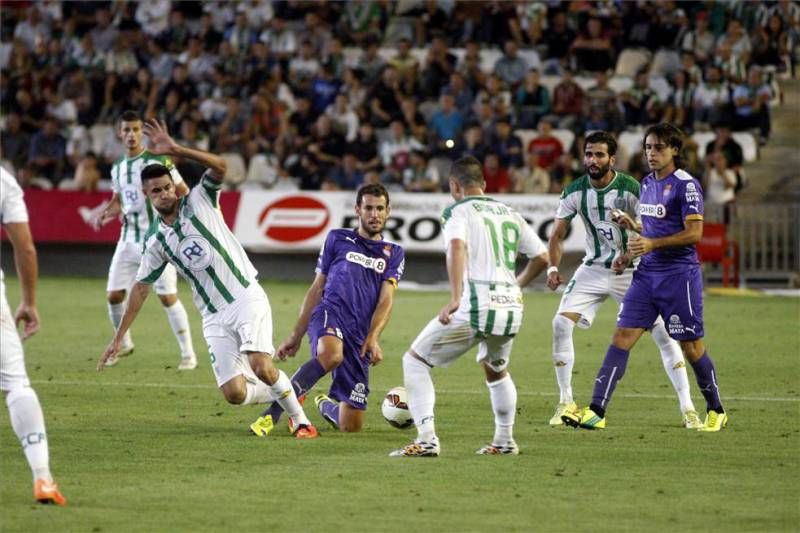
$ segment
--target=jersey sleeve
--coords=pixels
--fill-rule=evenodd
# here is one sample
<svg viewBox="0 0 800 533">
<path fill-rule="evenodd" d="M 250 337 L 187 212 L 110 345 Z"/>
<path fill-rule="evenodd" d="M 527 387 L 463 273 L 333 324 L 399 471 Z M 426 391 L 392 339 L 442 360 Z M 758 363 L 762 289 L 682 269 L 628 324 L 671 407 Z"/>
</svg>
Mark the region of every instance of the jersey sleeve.
<svg viewBox="0 0 800 533">
<path fill-rule="evenodd" d="M 190 192 L 190 196 L 193 195 L 199 196 L 209 203 L 215 208 L 219 208 L 219 196 L 222 186 L 222 182 L 210 177 L 211 169 L 207 169 L 202 175 L 198 185 Z"/>
<path fill-rule="evenodd" d="M 529 258 L 533 258 L 547 252 L 547 247 L 527 222 L 519 215 L 517 216 L 521 231 L 518 252 L 523 255 Z"/>
<path fill-rule="evenodd" d="M 683 196 L 679 196 L 681 203 L 681 210 L 682 220 L 703 220 L 704 216 L 704 204 L 702 191 L 699 184 L 696 180 L 692 180 L 683 182 L 684 186 Z"/>
<path fill-rule="evenodd" d="M 328 234 L 320 250 L 315 271 L 316 272 L 327 276 L 331 265 L 332 260 L 335 254 L 335 245 L 336 243 L 335 232 L 331 231 Z"/>
<path fill-rule="evenodd" d="M 559 200 L 559 204 L 556 210 L 556 218 L 571 220 L 578 212 L 578 207 L 575 201 L 576 194 L 567 194 L 566 189 Z"/>
<path fill-rule="evenodd" d="M 383 275 L 383 280 L 391 282 L 396 288 L 404 272 L 405 262 L 405 257 L 403 248 L 399 246 L 392 246 L 392 255 L 388 262 L 387 268 Z"/>
<path fill-rule="evenodd" d="M 442 216 L 442 232 L 445 242 L 445 247 L 449 247 L 449 243 L 454 239 L 458 239 L 466 242 L 467 238 L 467 221 L 463 211 L 459 209 L 447 208 Z"/>
<path fill-rule="evenodd" d="M 3 169 L 0 172 L 2 172 L 0 182 L 0 223 L 4 224 L 13 223 L 27 223 L 29 219 L 26 205 L 24 201 L 24 195 L 22 190 L 12 175 Z"/>
<path fill-rule="evenodd" d="M 151 284 L 158 280 L 168 263 L 167 259 L 161 244 L 157 242 L 155 235 L 152 235 L 146 242 L 141 262 L 136 275 L 137 282 Z"/>
</svg>

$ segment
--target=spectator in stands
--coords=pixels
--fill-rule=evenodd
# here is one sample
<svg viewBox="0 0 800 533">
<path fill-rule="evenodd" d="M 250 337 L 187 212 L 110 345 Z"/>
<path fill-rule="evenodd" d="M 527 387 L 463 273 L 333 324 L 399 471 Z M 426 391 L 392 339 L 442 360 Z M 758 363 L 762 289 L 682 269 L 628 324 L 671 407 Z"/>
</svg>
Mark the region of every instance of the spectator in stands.
<svg viewBox="0 0 800 533">
<path fill-rule="evenodd" d="M 87 152 L 77 164 L 73 180 L 64 180 L 59 185 L 59 189 L 75 190 L 85 192 L 92 192 L 97 191 L 100 183 L 101 173 L 98 164 L 97 156 L 92 152 Z"/>
<path fill-rule="evenodd" d="M 45 119 L 43 128 L 32 136 L 27 166 L 31 168 L 35 175 L 43 177 L 56 186 L 63 177 L 64 167 L 66 159 L 66 139 L 60 134 L 58 122 L 53 118 L 49 117 Z"/>
<path fill-rule="evenodd" d="M 710 61 L 714 54 L 716 44 L 716 40 L 713 34 L 709 31 L 708 22 L 708 14 L 705 12 L 698 12 L 694 18 L 694 29 L 684 34 L 681 43 L 681 51 L 692 52 L 700 65 L 705 65 Z"/>
<path fill-rule="evenodd" d="M 769 103 L 773 96 L 771 88 L 762 81 L 762 73 L 759 67 L 752 67 L 749 72 L 747 82 L 737 85 L 734 89 L 732 98 L 734 103 L 733 126 L 733 131 L 741 131 L 753 128 L 758 128 L 760 134 L 759 139 L 760 144 L 766 143 L 770 133 L 771 125 Z"/>
<path fill-rule="evenodd" d="M 361 108 L 366 101 L 367 95 L 367 90 L 364 86 L 361 80 L 363 74 L 360 70 L 356 70 L 352 68 L 346 68 L 344 72 L 343 82 L 339 90 L 347 94 L 350 104 L 354 110 Z"/>
<path fill-rule="evenodd" d="M 585 30 L 581 32 L 573 42 L 571 49 L 572 54 L 576 64 L 579 69 L 591 72 L 604 72 L 613 67 L 612 48 L 611 40 L 606 32 L 604 32 L 600 18 L 593 17 L 588 20 Z"/>
<path fill-rule="evenodd" d="M 310 88 L 312 79 L 317 75 L 320 69 L 320 63 L 316 56 L 311 42 L 306 40 L 301 43 L 299 55 L 294 57 L 289 61 L 288 72 L 288 81 L 291 87 L 297 92 L 308 92 Z"/>
<path fill-rule="evenodd" d="M 56 89 L 50 86 L 45 86 L 42 92 L 45 108 L 46 115 L 54 118 L 60 123 L 68 125 L 74 124 L 77 119 L 77 108 L 74 103 L 69 99 L 64 99 Z"/>
<path fill-rule="evenodd" d="M 484 191 L 488 194 L 497 193 L 501 194 L 510 192 L 511 188 L 511 181 L 507 169 L 503 168 L 500 164 L 499 158 L 497 154 L 489 151 L 485 156 L 483 170 L 484 177 L 486 184 Z"/>
<path fill-rule="evenodd" d="M 417 46 L 424 47 L 429 40 L 430 33 L 437 30 L 442 31 L 445 27 L 448 21 L 448 17 L 444 10 L 440 8 L 437 1 L 433 0 L 425 0 L 423 9 L 416 15 L 414 27 Z"/>
<path fill-rule="evenodd" d="M 756 25 L 755 30 L 756 33 L 753 45 L 753 63 L 760 66 L 771 66 L 776 68 L 780 72 L 785 71 L 788 65 L 789 49 L 789 36 L 787 32 L 784 28 L 784 22 L 777 14 L 769 15 L 767 26 Z"/>
<path fill-rule="evenodd" d="M 729 211 L 730 205 L 735 201 L 735 190 L 737 181 L 735 172 L 729 168 L 724 152 L 718 151 L 712 154 L 707 160 L 706 170 L 703 181 L 703 187 L 705 194 L 705 201 L 708 206 L 719 206 L 723 208 L 723 213 L 725 224 L 729 219 Z"/>
<path fill-rule="evenodd" d="M 289 118 L 289 127 L 287 132 L 292 139 L 290 150 L 298 148 L 310 140 L 311 134 L 315 119 L 311 109 L 311 103 L 307 96 L 300 94 L 296 100 L 296 108 Z"/>
<path fill-rule="evenodd" d="M 730 86 L 723 80 L 721 69 L 717 66 L 712 65 L 707 68 L 705 81 L 698 86 L 695 92 L 693 103 L 696 123 L 702 127 L 706 127 L 710 124 L 730 119 Z"/>
<path fill-rule="evenodd" d="M 349 105 L 346 93 L 339 92 L 335 97 L 335 101 L 327 107 L 325 112 L 330 118 L 334 130 L 343 135 L 348 143 L 354 142 L 358 135 L 359 125 L 359 121 L 358 117 Z"/>
<path fill-rule="evenodd" d="M 464 121 L 463 115 L 455 108 L 453 95 L 447 94 L 443 94 L 440 98 L 440 109 L 433 113 L 428 124 L 431 140 L 432 152 L 434 155 L 441 154 L 447 154 L 454 146 L 456 141 L 460 135 Z"/>
<path fill-rule="evenodd" d="M 403 172 L 403 182 L 404 190 L 408 192 L 437 192 L 441 190 L 441 181 L 438 169 L 434 166 L 429 164 L 424 151 L 420 150 L 412 150 L 410 154 L 410 159 L 408 167 Z"/>
<path fill-rule="evenodd" d="M 294 32 L 287 27 L 286 22 L 281 16 L 275 16 L 270 23 L 269 28 L 265 29 L 259 37 L 259 40 L 268 44 L 270 51 L 282 64 L 285 69 L 288 65 L 289 61 L 297 53 L 297 40 Z"/>
<path fill-rule="evenodd" d="M 578 124 L 583 113 L 585 94 L 583 90 L 574 80 L 572 71 L 569 69 L 564 69 L 562 78 L 553 90 L 552 109 L 557 121 L 557 126 L 560 128 L 574 130 Z"/>
<path fill-rule="evenodd" d="M 105 70 L 105 56 L 95 48 L 90 34 L 86 33 L 80 40 L 78 46 L 74 51 L 72 56 L 68 60 L 69 66 L 76 66 L 86 70 L 90 78 L 99 78 Z"/>
<path fill-rule="evenodd" d="M 550 175 L 551 180 L 549 193 L 556 194 L 560 194 L 566 186 L 579 177 L 582 171 L 579 167 L 578 163 L 569 151 L 563 154 L 551 168 Z"/>
<path fill-rule="evenodd" d="M 333 75 L 334 79 L 338 80 L 342 80 L 347 66 L 341 38 L 337 37 L 332 37 L 329 42 L 325 50 L 323 65 L 329 68 Z"/>
<path fill-rule="evenodd" d="M 172 76 L 169 82 L 161 88 L 159 101 L 162 106 L 165 103 L 167 96 L 170 92 L 175 92 L 177 96 L 182 111 L 187 112 L 191 109 L 195 108 L 197 104 L 198 94 L 196 85 L 192 81 L 188 79 L 188 71 L 186 66 L 178 63 L 173 68 Z"/>
<path fill-rule="evenodd" d="M 403 121 L 406 129 L 410 132 L 411 136 L 421 143 L 427 142 L 427 127 L 424 116 L 417 109 L 417 103 L 413 96 L 404 96 L 401 102 L 402 121 Z"/>
<path fill-rule="evenodd" d="M 364 173 L 358 167 L 358 161 L 356 155 L 349 151 L 345 151 L 340 164 L 333 168 L 328 177 L 329 181 L 334 182 L 339 190 L 354 190 L 362 184 L 364 180 Z"/>
<path fill-rule="evenodd" d="M 313 157 L 319 166 L 322 173 L 326 175 L 330 172 L 333 167 L 340 164 L 345 151 L 345 144 L 344 137 L 332 130 L 330 119 L 325 115 L 320 115 L 316 121 L 312 133 L 313 137 L 308 147 L 308 151 Z"/>
<path fill-rule="evenodd" d="M 339 82 L 335 80 L 329 67 L 323 65 L 310 82 L 310 87 L 309 91 L 312 101 L 312 108 L 317 113 L 323 113 L 334 102 L 339 91 Z"/>
<path fill-rule="evenodd" d="M 389 60 L 389 65 L 393 67 L 397 72 L 401 90 L 405 94 L 413 94 L 416 88 L 419 63 L 415 56 L 411 54 L 411 42 L 408 38 L 402 37 L 398 43 L 397 50 L 397 54 Z"/>
<path fill-rule="evenodd" d="M 647 124 L 657 123 L 659 104 L 657 95 L 649 86 L 649 75 L 645 69 L 636 74 L 635 80 L 632 87 L 624 91 L 619 95 L 619 99 L 622 103 L 624 108 L 624 118 L 626 126 L 641 126 Z"/>
<path fill-rule="evenodd" d="M 110 50 L 115 42 L 120 31 L 112 24 L 111 15 L 108 9 L 101 7 L 95 11 L 95 26 L 90 32 L 91 37 L 94 44 L 99 50 L 103 51 Z"/>
<path fill-rule="evenodd" d="M 324 52 L 329 48 L 329 44 L 332 38 L 331 32 L 322 22 L 318 14 L 313 11 L 308 11 L 304 17 L 304 24 L 305 28 L 301 31 L 299 36 L 301 41 L 308 41 L 311 43 L 315 56 L 322 58 L 324 57 Z"/>
<path fill-rule="evenodd" d="M 19 113 L 15 111 L 11 111 L 6 117 L 5 129 L 0 132 L 0 145 L 2 148 L 2 158 L 10 161 L 14 168 L 9 170 L 13 173 L 17 168 L 21 168 L 27 162 L 31 138 L 29 134 L 22 129 L 22 121 Z"/>
<path fill-rule="evenodd" d="M 378 36 L 382 34 L 381 28 L 382 8 L 379 3 L 359 0 L 357 1 L 347 2 L 339 22 L 340 26 L 340 34 L 346 37 L 352 44 L 361 45 L 368 37 Z"/>
<path fill-rule="evenodd" d="M 467 86 L 475 93 L 484 85 L 485 75 L 481 68 L 480 46 L 476 41 L 470 40 L 465 45 L 464 54 L 458 67 L 458 70 L 462 75 Z"/>
<path fill-rule="evenodd" d="M 752 48 L 751 41 L 740 20 L 734 18 L 730 18 L 727 25 L 726 32 L 717 39 L 717 49 L 724 45 L 730 48 L 732 56 L 746 65 L 749 61 Z"/>
<path fill-rule="evenodd" d="M 463 75 L 459 72 L 455 71 L 450 76 L 448 85 L 443 90 L 453 96 L 456 108 L 466 117 L 471 113 L 471 109 L 474 101 L 474 93 L 465 82 Z"/>
<path fill-rule="evenodd" d="M 510 21 L 517 17 L 516 8 L 513 2 L 492 1 L 490 2 L 483 2 L 483 10 L 481 15 L 480 24 L 478 31 L 482 41 L 491 45 L 497 45 L 498 47 L 505 42 L 510 31 Z"/>
<path fill-rule="evenodd" d="M 746 64 L 734 55 L 733 56 L 731 45 L 727 42 L 723 42 L 718 45 L 716 54 L 714 58 L 714 64 L 719 67 L 724 78 L 734 85 L 743 81 L 746 79 Z"/>
<path fill-rule="evenodd" d="M 569 60 L 570 48 L 575 39 L 576 35 L 574 31 L 569 25 L 567 15 L 564 10 L 558 10 L 553 14 L 549 26 L 544 34 L 543 39 L 547 49 L 543 69 L 544 73 L 550 75 L 557 75 L 562 73 L 564 69 L 568 67 Z"/>
<path fill-rule="evenodd" d="M 493 70 L 494 74 L 500 78 L 505 83 L 508 88 L 512 90 L 516 89 L 526 76 L 528 72 L 528 66 L 526 61 L 518 55 L 518 47 L 516 42 L 512 39 L 506 39 L 504 46 L 504 53 L 495 63 Z"/>
<path fill-rule="evenodd" d="M 154 37 L 163 33 L 168 27 L 171 3 L 171 0 L 144 0 L 136 4 L 135 20 L 146 34 Z"/>
<path fill-rule="evenodd" d="M 509 117 L 505 115 L 500 115 L 495 122 L 495 131 L 491 143 L 491 150 L 497 153 L 500 159 L 501 166 L 511 169 L 515 169 L 523 166 L 523 148 L 520 139 L 512 133 L 512 130 Z M 476 156 L 479 160 L 482 158 Z"/>
<path fill-rule="evenodd" d="M 539 165 L 539 156 L 534 152 L 530 152 L 526 158 L 526 165 L 512 170 L 511 175 L 513 186 L 513 192 L 527 194 L 545 194 L 550 192 L 551 184 L 551 179 L 548 171 Z"/>
<path fill-rule="evenodd" d="M 617 95 L 615 91 L 608 86 L 608 75 L 604 72 L 599 72 L 595 74 L 596 84 L 588 90 L 586 94 L 587 110 L 590 122 L 596 122 L 600 120 L 605 124 L 604 131 L 612 131 L 616 132 L 620 131 L 622 119 L 618 107 Z"/>
<path fill-rule="evenodd" d="M 275 152 L 274 144 L 283 137 L 284 119 L 285 112 L 283 107 L 271 94 L 263 92 L 253 95 L 250 99 L 250 119 L 245 133 L 246 147 L 245 157 L 249 160 L 254 155 L 261 152 Z"/>
<path fill-rule="evenodd" d="M 154 38 L 147 41 L 148 56 L 147 65 L 155 81 L 162 84 L 166 83 L 171 79 L 174 63 L 174 61 L 171 55 L 164 52 L 163 46 L 159 40 Z"/>
<path fill-rule="evenodd" d="M 440 35 L 436 35 L 433 39 L 429 48 L 421 75 L 421 82 L 420 87 L 424 96 L 430 98 L 436 98 L 440 95 L 440 90 L 449 80 L 451 74 L 455 71 L 457 60 L 456 56 L 449 51 L 447 45 L 445 38 Z"/>
<path fill-rule="evenodd" d="M 549 172 L 553 166 L 565 151 L 564 147 L 559 139 L 552 135 L 552 125 L 549 120 L 544 119 L 539 122 L 537 136 L 532 139 L 528 146 L 528 152 L 537 153 L 539 165 Z"/>
<path fill-rule="evenodd" d="M 195 37 L 201 41 L 204 50 L 208 52 L 216 50 L 224 35 L 214 27 L 211 14 L 207 13 L 203 13 L 200 18 L 198 27 L 194 34 Z"/>
<path fill-rule="evenodd" d="M 550 113 L 550 97 L 548 89 L 539 83 L 540 79 L 538 70 L 532 68 L 525 76 L 524 82 L 518 88 L 515 95 L 514 103 L 517 119 L 517 126 L 520 128 L 535 128 L 538 123 L 540 118 Z"/>
<path fill-rule="evenodd" d="M 684 131 L 693 131 L 693 125 L 694 121 L 693 112 L 693 106 L 696 88 L 689 80 L 687 73 L 683 70 L 676 72 L 673 76 L 673 91 L 666 105 L 663 120 L 672 124 L 678 127 Z"/>
<path fill-rule="evenodd" d="M 377 128 L 383 128 L 389 125 L 392 120 L 399 118 L 400 114 L 400 102 L 402 98 L 397 73 L 394 68 L 387 66 L 384 70 L 379 81 L 373 86 L 368 95 L 372 123 Z"/>
<path fill-rule="evenodd" d="M 377 140 L 374 134 L 374 130 L 372 126 L 369 122 L 364 122 L 360 124 L 357 140 L 350 144 L 349 150 L 357 157 L 357 167 L 363 172 L 367 173 L 377 171 L 381 165 L 381 159 L 378 152 Z"/>
<path fill-rule="evenodd" d="M 33 52 L 35 48 L 37 41 L 44 40 L 49 40 L 51 29 L 47 22 L 42 17 L 39 11 L 34 5 L 25 9 L 25 19 L 16 25 L 13 34 L 15 39 L 19 39 L 29 52 Z"/>
<path fill-rule="evenodd" d="M 238 152 L 240 153 L 244 151 L 246 133 L 249 125 L 248 115 L 242 107 L 240 98 L 231 96 L 226 99 L 226 109 L 224 117 L 217 130 L 215 152 L 219 153 L 232 152 Z"/>
<path fill-rule="evenodd" d="M 14 101 L 10 107 L 19 114 L 22 125 L 22 129 L 28 133 L 33 134 L 40 130 L 44 123 L 45 113 L 44 104 L 40 101 L 34 98 L 30 91 L 20 88 L 16 91 Z"/>
<path fill-rule="evenodd" d="M 424 146 L 412 137 L 408 137 L 404 124 L 401 120 L 397 119 L 391 122 L 388 135 L 385 140 L 380 143 L 379 151 L 381 160 L 384 167 L 387 172 L 393 175 L 396 180 L 383 180 L 386 181 L 400 181 L 400 177 L 409 164 L 409 156 L 411 151 L 416 150 L 423 150 Z"/>
<path fill-rule="evenodd" d="M 458 157 L 472 156 L 479 160 L 483 160 L 486 154 L 491 149 L 485 139 L 480 123 L 476 122 L 469 122 L 466 127 L 464 133 L 457 144 L 454 152 L 459 154 Z"/>
</svg>

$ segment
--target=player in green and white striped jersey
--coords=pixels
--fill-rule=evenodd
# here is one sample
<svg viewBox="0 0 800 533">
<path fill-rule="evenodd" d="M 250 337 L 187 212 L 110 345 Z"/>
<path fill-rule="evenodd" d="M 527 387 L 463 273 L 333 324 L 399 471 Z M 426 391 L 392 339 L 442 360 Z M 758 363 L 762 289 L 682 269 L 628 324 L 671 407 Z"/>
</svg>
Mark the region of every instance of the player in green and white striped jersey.
<svg viewBox="0 0 800 533">
<path fill-rule="evenodd" d="M 144 131 L 151 139 L 153 153 L 194 159 L 209 168 L 188 196 L 179 199 L 170 169 L 157 163 L 144 168 L 142 175 L 143 190 L 158 214 L 146 238 L 144 253 L 123 317 L 114 337 L 98 363 L 98 370 L 102 370 L 106 360 L 115 356 L 128 329 L 132 324 L 149 292 L 150 285 L 157 281 L 169 264 L 174 265 L 192 288 L 194 302 L 203 319 L 203 328 L 218 386 L 229 403 L 244 405 L 277 401 L 290 417 L 294 435 L 300 438 L 315 438 L 317 433 L 306 417 L 287 376 L 273 365 L 272 320 L 269 302 L 257 279 L 257 272 L 241 245 L 227 226 L 218 207 L 218 196 L 226 169 L 224 160 L 210 153 L 178 145 L 169 135 L 164 124 L 152 121 L 144 125 Z"/>
<path fill-rule="evenodd" d="M 132 286 L 141 261 L 144 239 L 156 215 L 149 200 L 144 195 L 142 189 L 141 172 L 147 165 L 160 164 L 168 168 L 173 179 L 179 196 L 187 195 L 189 190 L 173 163 L 168 157 L 150 152 L 143 145 L 143 122 L 135 111 L 126 111 L 119 117 L 119 134 L 126 147 L 126 154 L 113 164 L 111 173 L 113 196 L 93 222 L 98 227 L 121 215 L 122 219 L 122 229 L 109 270 L 107 286 L 107 299 L 109 316 L 114 328 L 118 326 L 125 308 L 125 300 L 128 289 Z M 180 370 L 194 369 L 198 365 L 192 342 L 188 318 L 185 308 L 177 296 L 177 276 L 174 267 L 169 266 L 155 284 L 155 290 L 162 304 L 181 351 Z M 123 341 L 119 356 L 127 355 L 133 351 L 133 344 L 129 332 Z M 108 360 L 108 366 L 115 364 L 119 358 Z"/>
<path fill-rule="evenodd" d="M 419 434 L 413 443 L 392 452 L 390 456 L 438 456 L 440 449 L 434 426 L 434 389 L 430 374 L 431 367 L 447 367 L 475 345 L 479 346 L 477 360 L 483 367 L 495 417 L 495 434 L 491 443 L 476 452 L 480 454 L 518 454 L 512 431 L 516 408 L 516 389 L 507 370 L 514 337 L 521 327 L 523 310 L 521 287 L 527 285 L 548 264 L 546 247 L 518 212 L 506 205 L 484 195 L 485 183 L 480 162 L 469 155 L 454 162 L 450 172 L 450 191 L 456 203 L 446 209 L 442 217 L 443 232 L 447 250 L 447 265 L 451 299 L 420 333 L 402 360 L 409 407 Z M 515 270 L 518 255 L 526 255 L 529 259 L 524 271 L 517 277 Z"/>
<path fill-rule="evenodd" d="M 550 266 L 547 272 L 547 286 L 553 291 L 564 281 L 559 274 L 558 269 L 562 256 L 561 245 L 573 217 L 580 216 L 586 231 L 586 255 L 564 291 L 559 308 L 553 320 L 553 360 L 561 398 L 549 423 L 552 427 L 562 425 L 562 415 L 577 408 L 572 393 L 571 379 L 575 356 L 572 336 L 575 324 L 585 329 L 590 327 L 600 305 L 610 296 L 620 303 L 632 281 L 633 268 L 625 268 L 630 263 L 626 254 L 628 233 L 611 219 L 623 212 L 638 220 L 639 184 L 633 177 L 614 170 L 617 142 L 610 133 L 599 131 L 586 136 L 584 155 L 585 175 L 572 182 L 563 192 L 556 214 L 557 219 L 549 243 Z M 663 321 L 660 317 L 651 330 L 653 338 L 660 350 L 663 365 L 677 394 L 685 428 L 696 428 L 702 425 L 692 402 L 685 364 L 680 347 L 667 333 Z"/>
</svg>

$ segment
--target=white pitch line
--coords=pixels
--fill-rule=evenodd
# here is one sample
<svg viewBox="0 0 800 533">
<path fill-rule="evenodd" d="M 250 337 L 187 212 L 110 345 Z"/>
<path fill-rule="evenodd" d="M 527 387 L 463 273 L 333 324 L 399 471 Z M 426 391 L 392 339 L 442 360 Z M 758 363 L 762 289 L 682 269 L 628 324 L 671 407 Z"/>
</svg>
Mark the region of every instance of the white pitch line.
<svg viewBox="0 0 800 533">
<path fill-rule="evenodd" d="M 85 381 L 45 380 L 31 380 L 31 383 L 38 385 L 83 386 L 103 386 L 141 388 L 198 389 L 209 390 L 216 389 L 212 385 L 169 383 L 123 382 Z M 723 400 L 738 401 L 767 402 L 784 402 L 795 403 L 800 402 L 800 397 L 733 396 L 723 395 Z M 675 395 L 666 395 L 639 393 L 617 393 L 616 397 L 647 399 L 672 399 Z M 485 390 L 469 390 L 444 389 L 435 391 L 439 394 L 481 395 L 485 394 Z M 557 393 L 550 392 L 518 391 L 518 395 L 527 396 L 538 396 L 545 397 L 558 396 Z"/>
</svg>

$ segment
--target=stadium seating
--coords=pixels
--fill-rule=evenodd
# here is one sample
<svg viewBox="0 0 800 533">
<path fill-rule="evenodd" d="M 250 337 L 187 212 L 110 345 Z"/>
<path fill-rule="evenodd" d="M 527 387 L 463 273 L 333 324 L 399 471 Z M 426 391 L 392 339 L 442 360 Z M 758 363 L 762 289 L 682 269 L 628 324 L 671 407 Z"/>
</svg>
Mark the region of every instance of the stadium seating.
<svg viewBox="0 0 800 533">
<path fill-rule="evenodd" d="M 621 52 L 616 64 L 614 73 L 618 76 L 634 77 L 638 71 L 648 64 L 651 59 L 652 55 L 648 50 L 639 48 L 626 48 Z"/>
<path fill-rule="evenodd" d="M 758 158 L 758 144 L 754 135 L 749 132 L 734 132 L 732 135 L 733 139 L 741 146 L 745 162 L 755 162 Z"/>
<path fill-rule="evenodd" d="M 227 152 L 219 155 L 225 161 L 227 168 L 224 184 L 227 187 L 236 187 L 244 181 L 247 175 L 246 165 L 244 159 L 241 154 L 234 152 Z"/>
<path fill-rule="evenodd" d="M 695 132 L 690 138 L 696 143 L 698 147 L 697 151 L 699 159 L 704 159 L 706 154 L 706 148 L 708 143 L 713 141 L 716 137 L 716 134 L 712 132 Z"/>
</svg>

